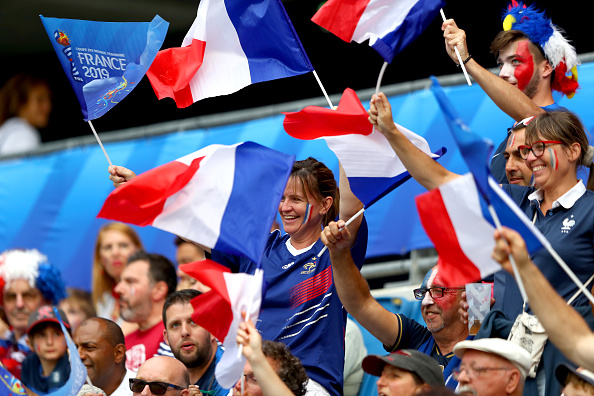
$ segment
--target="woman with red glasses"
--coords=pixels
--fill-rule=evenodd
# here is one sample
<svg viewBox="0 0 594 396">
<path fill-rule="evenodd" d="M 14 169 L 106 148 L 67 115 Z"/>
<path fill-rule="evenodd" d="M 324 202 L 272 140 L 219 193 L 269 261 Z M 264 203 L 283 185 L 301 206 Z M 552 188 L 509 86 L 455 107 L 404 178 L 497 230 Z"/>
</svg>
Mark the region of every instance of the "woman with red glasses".
<svg viewBox="0 0 594 396">
<path fill-rule="evenodd" d="M 534 223 L 550 242 L 553 248 L 582 282 L 591 289 L 591 278 L 594 274 L 594 194 L 592 190 L 594 185 L 594 147 L 589 146 L 585 130 L 579 118 L 573 113 L 566 111 L 553 111 L 523 120 L 516 128 L 525 127 L 525 145 L 519 148 L 528 168 L 533 172 L 535 187 L 528 187 L 507 184 L 502 187 Z M 460 176 L 446 169 L 428 156 L 422 154 L 397 128 L 393 121 L 390 104 L 382 92 L 372 98 L 368 112 L 370 121 L 387 139 L 396 153 L 412 176 L 427 189 L 433 189 Z M 530 257 L 565 301 L 573 299 L 571 304 L 594 330 L 594 318 L 588 299 L 582 294 L 575 296 L 578 288 L 557 263 L 545 248 Z M 555 380 L 548 367 L 561 354 L 551 345 L 546 347 L 542 359 L 546 370 L 547 384 Z M 522 310 L 523 301 L 521 297 L 511 301 L 506 300 L 503 311 L 512 322 Z M 578 172 L 582 166 L 590 171 L 587 189 L 578 177 Z M 505 293 L 512 292 L 518 285 L 505 283 Z M 503 286 L 496 283 L 494 288 Z"/>
</svg>

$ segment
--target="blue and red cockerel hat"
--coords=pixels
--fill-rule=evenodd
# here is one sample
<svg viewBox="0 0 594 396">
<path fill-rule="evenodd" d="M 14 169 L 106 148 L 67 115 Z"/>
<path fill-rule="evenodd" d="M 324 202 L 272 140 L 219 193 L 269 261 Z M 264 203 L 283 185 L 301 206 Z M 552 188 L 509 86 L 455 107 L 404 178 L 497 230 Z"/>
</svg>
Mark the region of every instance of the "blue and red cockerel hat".
<svg viewBox="0 0 594 396">
<path fill-rule="evenodd" d="M 512 0 L 503 14 L 503 31 L 514 30 L 522 31 L 532 42 L 540 47 L 551 65 L 555 69 L 554 78 L 551 84 L 552 89 L 564 93 L 568 98 L 572 98 L 579 86 L 578 84 L 577 65 L 580 64 L 575 49 L 563 35 L 561 29 L 552 23 L 543 11 L 538 10 L 534 5 L 528 6 L 516 0 Z"/>
</svg>

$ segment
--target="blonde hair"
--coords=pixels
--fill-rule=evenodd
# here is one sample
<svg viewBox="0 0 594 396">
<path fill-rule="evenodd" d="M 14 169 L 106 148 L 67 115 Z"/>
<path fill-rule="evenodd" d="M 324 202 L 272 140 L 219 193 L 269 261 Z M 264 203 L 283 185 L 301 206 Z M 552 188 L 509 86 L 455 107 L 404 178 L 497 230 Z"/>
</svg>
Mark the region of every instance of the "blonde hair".
<svg viewBox="0 0 594 396">
<path fill-rule="evenodd" d="M 105 271 L 103 266 L 101 263 L 100 251 L 103 235 L 108 231 L 117 231 L 129 237 L 138 250 L 143 249 L 142 243 L 138 235 L 131 227 L 126 224 L 118 222 L 112 222 L 106 224 L 100 228 L 96 241 L 94 252 L 93 263 L 92 298 L 95 308 L 97 308 L 98 303 L 102 300 L 104 293 L 111 291 L 115 285 L 115 280 Z"/>
</svg>

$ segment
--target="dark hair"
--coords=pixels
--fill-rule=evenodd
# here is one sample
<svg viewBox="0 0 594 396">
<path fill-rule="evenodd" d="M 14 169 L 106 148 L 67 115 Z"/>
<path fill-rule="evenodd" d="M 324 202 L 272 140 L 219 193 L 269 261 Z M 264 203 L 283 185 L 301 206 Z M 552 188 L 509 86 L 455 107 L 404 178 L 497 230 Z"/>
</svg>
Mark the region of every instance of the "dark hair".
<svg viewBox="0 0 594 396">
<path fill-rule="evenodd" d="M 263 354 L 268 358 L 276 362 L 278 366 L 277 373 L 282 381 L 287 385 L 294 395 L 299 396 L 305 395 L 308 377 L 300 359 L 292 354 L 287 346 L 284 343 L 265 340 L 262 343 Z"/>
<path fill-rule="evenodd" d="M 544 51 L 541 46 L 531 41 L 527 35 L 523 32 L 519 30 L 510 30 L 506 31 L 500 31 L 496 36 L 492 42 L 490 48 L 490 52 L 497 57 L 500 52 L 511 44 L 519 40 L 523 39 L 527 39 L 530 43 L 531 52 L 533 55 L 537 55 L 537 59 L 535 59 L 535 63 L 539 63 L 543 60 L 547 60 Z"/>
<path fill-rule="evenodd" d="M 119 344 L 125 344 L 125 337 L 121 328 L 118 324 L 111 320 L 104 318 L 90 318 L 105 323 L 105 333 L 104 338 L 109 342 L 111 346 L 115 347 Z"/>
<path fill-rule="evenodd" d="M 149 263 L 149 279 L 155 284 L 161 281 L 165 282 L 168 287 L 167 296 L 176 290 L 177 284 L 177 276 L 175 268 L 171 261 L 161 254 L 148 253 L 143 250 L 139 250 L 131 255 L 128 259 L 127 265 L 137 261 L 145 261 Z"/>
<path fill-rule="evenodd" d="M 300 181 L 303 189 L 306 194 L 310 194 L 318 203 L 321 203 L 325 197 L 333 197 L 333 204 L 323 217 L 322 224 L 324 227 L 336 219 L 339 214 L 339 203 L 340 199 L 339 190 L 333 172 L 327 166 L 313 158 L 309 156 L 306 160 L 296 161 L 293 166 L 290 177 L 294 177 Z"/>
<path fill-rule="evenodd" d="M 166 300 L 164 304 L 162 312 L 163 323 L 166 329 L 167 327 L 167 321 L 166 312 L 169 307 L 175 304 L 186 304 L 190 302 L 194 298 L 203 293 L 199 291 L 194 289 L 183 289 L 174 292 L 169 295 Z"/>
<path fill-rule="evenodd" d="M 40 86 L 45 86 L 49 89 L 49 85 L 45 79 L 32 75 L 24 73 L 20 73 L 11 77 L 0 90 L 0 126 L 7 120 L 17 115 L 21 107 L 26 104 L 29 99 L 30 91 L 34 88 Z"/>
<path fill-rule="evenodd" d="M 579 143 L 581 148 L 580 158 L 578 158 L 576 168 L 581 165 L 586 167 L 590 170 L 587 186 L 588 190 L 594 190 L 594 165 L 591 161 L 588 165 L 583 165 L 584 157 L 586 156 L 589 146 L 589 141 L 584 127 L 579 117 L 573 112 L 561 110 L 542 113 L 537 116 L 528 124 L 525 134 L 525 140 L 527 145 L 539 140 L 539 135 L 546 140 L 554 140 L 563 142 L 564 146 L 569 147 L 574 143 Z"/>
</svg>

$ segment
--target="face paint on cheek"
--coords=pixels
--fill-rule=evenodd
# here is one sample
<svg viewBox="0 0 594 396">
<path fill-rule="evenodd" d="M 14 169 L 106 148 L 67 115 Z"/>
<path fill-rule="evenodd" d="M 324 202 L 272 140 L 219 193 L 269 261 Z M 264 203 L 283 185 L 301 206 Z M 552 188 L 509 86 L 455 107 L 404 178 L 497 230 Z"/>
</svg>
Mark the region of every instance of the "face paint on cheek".
<svg viewBox="0 0 594 396">
<path fill-rule="evenodd" d="M 312 205 L 309 203 L 307 203 L 307 208 L 304 217 L 302 225 L 308 223 L 311 217 L 311 213 Z"/>
<path fill-rule="evenodd" d="M 135 288 L 133 285 L 130 290 L 131 297 L 132 296 L 136 295 L 135 294 Z"/>
<path fill-rule="evenodd" d="M 549 151 L 551 167 L 556 171 L 558 168 L 558 161 L 556 151 L 551 148 L 549 148 L 548 151 Z"/>
<path fill-rule="evenodd" d="M 514 133 L 512 133 L 509 138 L 508 140 L 508 144 L 507 147 L 509 147 L 513 146 L 514 142 L 515 142 L 515 138 L 516 134 Z"/>
<path fill-rule="evenodd" d="M 534 62 L 533 57 L 529 49 L 529 41 L 522 41 L 518 43 L 516 53 L 522 62 L 522 63 L 515 68 L 514 72 L 514 76 L 516 79 L 518 84 L 518 88 L 522 91 L 524 90 L 530 81 L 534 73 Z"/>
</svg>

